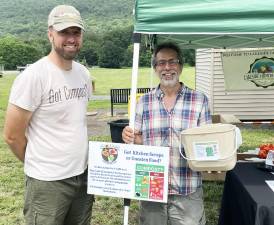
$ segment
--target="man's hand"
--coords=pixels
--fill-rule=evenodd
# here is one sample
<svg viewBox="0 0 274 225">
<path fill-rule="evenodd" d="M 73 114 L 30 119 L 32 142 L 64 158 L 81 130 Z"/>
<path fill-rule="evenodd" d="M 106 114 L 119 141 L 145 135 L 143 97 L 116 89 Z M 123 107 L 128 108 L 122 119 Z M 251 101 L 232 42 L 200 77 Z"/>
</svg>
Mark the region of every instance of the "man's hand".
<svg viewBox="0 0 274 225">
<path fill-rule="evenodd" d="M 139 145 L 143 144 L 142 137 L 141 133 L 136 131 L 137 132 L 133 132 L 133 129 L 131 127 L 127 126 L 123 129 L 122 136 L 122 138 L 125 143 L 130 144 L 130 143 L 141 144 Z"/>
<path fill-rule="evenodd" d="M 130 143 L 134 143 L 134 133 L 132 128 L 128 126 L 126 126 L 123 130 L 122 134 L 122 138 L 124 142 L 128 144 Z"/>
</svg>

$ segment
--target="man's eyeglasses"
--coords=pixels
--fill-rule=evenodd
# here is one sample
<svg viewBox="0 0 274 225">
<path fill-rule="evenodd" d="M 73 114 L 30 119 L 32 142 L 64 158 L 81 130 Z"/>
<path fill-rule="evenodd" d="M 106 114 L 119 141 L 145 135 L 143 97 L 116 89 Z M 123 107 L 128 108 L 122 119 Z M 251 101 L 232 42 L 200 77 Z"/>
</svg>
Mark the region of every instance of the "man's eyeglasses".
<svg viewBox="0 0 274 225">
<path fill-rule="evenodd" d="M 161 67 L 165 67 L 167 64 L 171 67 L 174 67 L 178 65 L 180 61 L 178 60 L 180 59 L 172 59 L 170 60 L 160 60 L 155 63 L 155 66 Z"/>
</svg>

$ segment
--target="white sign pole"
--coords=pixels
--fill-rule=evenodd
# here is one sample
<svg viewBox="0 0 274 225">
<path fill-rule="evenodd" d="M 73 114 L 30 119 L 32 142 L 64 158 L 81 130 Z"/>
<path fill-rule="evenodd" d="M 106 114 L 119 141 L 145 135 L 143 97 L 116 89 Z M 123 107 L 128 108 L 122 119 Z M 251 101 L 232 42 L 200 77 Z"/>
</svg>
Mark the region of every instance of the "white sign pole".
<svg viewBox="0 0 274 225">
<path fill-rule="evenodd" d="M 130 117 L 129 126 L 134 130 L 135 113 L 136 103 L 136 96 L 137 86 L 138 74 L 139 56 L 140 43 L 134 43 L 133 59 L 132 78 L 131 89 L 130 102 L 131 100 L 130 107 Z"/>
<path fill-rule="evenodd" d="M 128 218 L 129 210 L 129 206 L 124 206 L 124 225 L 128 225 Z"/>
<path fill-rule="evenodd" d="M 130 203 L 130 199 L 124 199 L 124 225 L 128 225 L 128 219 L 129 209 Z"/>
<path fill-rule="evenodd" d="M 131 93 L 130 98 L 131 102 L 130 107 L 130 115 L 129 126 L 134 130 L 135 113 L 136 101 L 137 84 L 138 78 L 139 57 L 140 44 L 141 43 L 134 43 L 133 56 L 132 76 L 131 89 Z M 128 217 L 130 202 L 130 200 L 124 199 L 124 202 L 128 201 L 128 204 L 124 204 L 124 225 L 128 225 Z"/>
</svg>

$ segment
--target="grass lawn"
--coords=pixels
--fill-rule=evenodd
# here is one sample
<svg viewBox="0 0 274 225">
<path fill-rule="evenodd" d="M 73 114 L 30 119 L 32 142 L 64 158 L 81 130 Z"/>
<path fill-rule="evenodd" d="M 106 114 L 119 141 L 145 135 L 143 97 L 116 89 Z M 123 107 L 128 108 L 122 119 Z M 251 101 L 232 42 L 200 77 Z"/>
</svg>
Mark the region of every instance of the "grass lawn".
<svg viewBox="0 0 274 225">
<path fill-rule="evenodd" d="M 111 69 L 97 68 L 93 68 L 89 71 L 91 71 L 91 75 L 95 78 L 95 90 L 94 95 L 109 95 L 110 89 L 113 88 L 131 88 L 131 76 L 132 70 L 131 68 L 119 69 Z M 158 83 L 158 79 L 154 73 L 152 73 L 150 68 L 140 68 L 139 71 L 137 85 L 139 87 L 147 87 L 156 86 Z M 190 87 L 195 89 L 195 72 L 194 67 L 185 67 L 180 77 L 180 80 Z"/>
<path fill-rule="evenodd" d="M 22 163 L 19 162 L 10 151 L 7 146 L 4 142 L 2 136 L 4 117 L 7 105 L 9 92 L 12 83 L 16 75 L 12 75 L 10 76 L 3 76 L 3 78 L 0 78 L 0 134 L 1 132 L 0 139 L 0 225 L 9 225 L 22 224 L 22 206 L 24 190 L 24 181 L 23 168 Z"/>
<path fill-rule="evenodd" d="M 12 154 L 3 140 L 2 136 L 4 117 L 11 85 L 16 75 L 3 76 L 0 80 L 0 169 L 0 225 L 23 225 L 23 218 L 22 213 L 24 189 L 24 178 L 22 164 Z M 131 69 L 105 69 L 95 68 L 90 71 L 96 79 L 96 88 L 95 95 L 109 95 L 109 91 L 111 87 L 124 88 L 129 88 L 131 83 Z M 94 207 L 92 225 L 118 225 L 122 224 L 123 210 L 123 203 L 121 199 L 97 196 Z M 223 186 L 223 182 L 204 182 L 203 186 L 204 190 L 206 213 L 208 225 L 215 225 L 217 222 Z M 243 140 L 243 144 L 240 148 L 240 151 L 257 148 L 260 144 L 270 142 L 274 143 L 274 130 L 242 129 Z M 150 69 L 142 68 L 139 75 L 138 87 L 150 87 L 149 81 Z M 129 225 L 137 225 L 138 209 L 138 201 L 132 201 L 129 214 Z M 190 87 L 194 87 L 194 68 L 185 68 L 183 74 L 182 78 Z M 89 109 L 110 108 L 109 101 L 94 101 L 89 104 Z M 92 140 L 105 141 L 110 141 L 110 136 L 93 137 Z M 154 84 L 158 83 L 154 77 Z"/>
<path fill-rule="evenodd" d="M 91 68 L 90 71 L 92 76 L 95 80 L 95 90 L 94 95 L 110 95 L 110 88 L 131 88 L 131 76 L 132 70 L 131 68 L 117 69 Z M 138 75 L 137 87 L 155 87 L 158 83 L 158 79 L 155 75 L 150 68 L 140 68 Z M 184 82 L 185 84 L 194 89 L 195 87 L 195 71 L 194 67 L 188 67 L 186 66 L 183 71 L 180 77 L 180 81 Z M 105 108 L 110 109 L 110 101 L 104 101 L 97 100 L 90 102 L 88 110 L 93 110 L 101 108 Z M 128 107 L 125 105 L 119 105 L 114 107 L 117 108 L 121 107 L 126 108 Z"/>
</svg>

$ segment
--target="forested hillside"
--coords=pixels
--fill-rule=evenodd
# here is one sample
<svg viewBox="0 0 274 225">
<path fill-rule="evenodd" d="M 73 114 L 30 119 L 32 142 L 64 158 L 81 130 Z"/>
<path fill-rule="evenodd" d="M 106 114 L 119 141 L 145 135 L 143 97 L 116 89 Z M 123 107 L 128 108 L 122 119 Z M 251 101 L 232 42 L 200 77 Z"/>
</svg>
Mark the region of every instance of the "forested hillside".
<svg viewBox="0 0 274 225">
<path fill-rule="evenodd" d="M 130 66 L 132 55 L 131 39 L 133 18 L 132 11 L 133 13 L 134 0 L 36 0 L 14 0 L 10 1 L 4 0 L 0 0 L 0 64 L 4 65 L 6 69 L 14 69 L 18 66 L 32 63 L 42 56 L 47 55 L 51 47 L 47 39 L 47 18 L 49 13 L 54 6 L 61 4 L 68 4 L 76 7 L 80 11 L 86 25 L 86 31 L 84 37 L 84 46 L 77 59 L 88 66 L 95 65 L 119 68 L 123 66 Z"/>
<path fill-rule="evenodd" d="M 108 30 L 113 27 L 116 27 L 120 25 L 127 25 L 132 23 L 133 16 L 132 15 L 134 0 L 57 0 L 13 0 L 9 1 L 5 0 L 0 0 L 0 37 L 9 33 L 13 35 L 24 37 L 27 39 L 30 37 L 40 36 L 45 34 L 47 27 L 47 17 L 51 9 L 58 4 L 70 4 L 76 7 L 81 13 L 87 26 L 87 32 L 92 31 L 97 33 L 101 33 Z"/>
<path fill-rule="evenodd" d="M 112 68 L 118 68 L 131 66 L 132 62 L 133 47 L 131 38 L 133 29 L 133 16 L 134 0 L 10 0 L 0 0 L 0 63 L 7 69 L 16 69 L 16 67 L 32 63 L 41 57 L 48 54 L 51 48 L 50 44 L 47 39 L 47 18 L 49 13 L 54 6 L 61 4 L 68 4 L 76 7 L 80 11 L 86 25 L 86 31 L 84 35 L 84 42 L 83 47 L 76 60 L 88 66 L 96 65 L 101 67 Z M 150 50 L 145 48 L 145 39 L 142 38 L 139 66 L 150 66 L 150 62 L 151 54 Z M 194 63 L 194 51 L 185 51 L 186 62 L 193 66 Z"/>
</svg>

